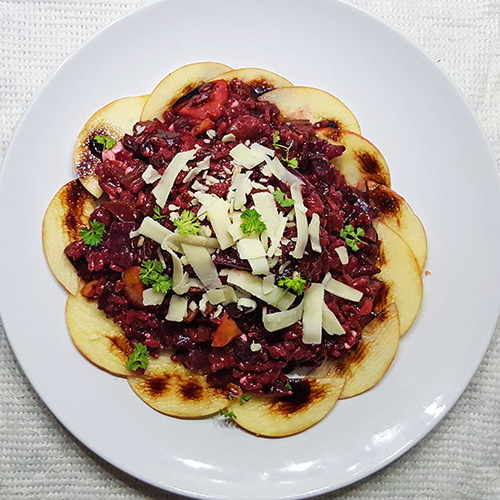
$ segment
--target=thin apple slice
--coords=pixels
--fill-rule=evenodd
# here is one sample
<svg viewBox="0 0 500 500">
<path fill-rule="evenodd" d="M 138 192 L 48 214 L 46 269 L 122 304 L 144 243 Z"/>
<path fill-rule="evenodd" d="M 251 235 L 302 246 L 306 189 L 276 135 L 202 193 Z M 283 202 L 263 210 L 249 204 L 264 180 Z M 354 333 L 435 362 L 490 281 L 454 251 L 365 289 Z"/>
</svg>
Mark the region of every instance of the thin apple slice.
<svg viewBox="0 0 500 500">
<path fill-rule="evenodd" d="M 385 159 L 380 151 L 368 140 L 356 133 L 329 127 L 316 130 L 316 136 L 320 139 L 324 139 L 335 145 L 343 145 L 346 149 L 342 155 L 334 159 L 333 163 L 338 170 L 343 174 L 348 184 L 361 190 L 365 191 L 365 181 L 370 180 L 390 187 L 391 180 L 389 168 Z"/>
<path fill-rule="evenodd" d="M 78 178 L 88 191 L 98 199 L 103 192 L 98 182 L 98 178 L 95 173 L 95 168 L 100 159 L 91 152 L 90 144 L 96 135 L 105 135 L 118 141 L 127 133 L 132 133 L 134 124 L 139 121 L 140 116 L 148 96 L 140 96 L 121 98 L 110 103 L 100 109 L 90 117 L 77 137 L 74 153 L 74 164 Z"/>
<path fill-rule="evenodd" d="M 385 309 L 391 302 L 396 304 L 399 315 L 401 336 L 405 333 L 413 323 L 419 311 L 422 302 L 423 292 L 423 287 L 420 269 L 413 253 L 407 243 L 394 231 L 380 221 L 374 221 L 374 225 L 381 243 L 379 261 L 380 273 L 374 276 L 383 281 L 384 285 L 381 296 L 375 305 L 374 312 L 378 313 Z"/>
<path fill-rule="evenodd" d="M 283 77 L 273 72 L 258 68 L 241 68 L 226 72 L 215 77 L 211 80 L 220 79 L 229 82 L 234 79 L 240 80 L 252 87 L 256 92 L 259 95 L 277 88 L 293 86 L 291 82 Z"/>
<path fill-rule="evenodd" d="M 391 365 L 396 355 L 398 349 L 400 336 L 399 316 L 395 304 L 391 304 L 366 325 L 362 333 L 362 339 L 355 349 L 350 351 L 346 357 L 335 362 L 338 369 L 345 377 L 345 383 L 340 398 L 347 398 L 355 396 L 368 390 L 377 384 L 385 374 Z"/>
<path fill-rule="evenodd" d="M 274 103 L 280 111 L 283 119 L 294 120 L 306 119 L 314 123 L 327 120 L 336 128 L 352 131 L 359 134 L 360 130 L 359 124 L 355 116 L 352 112 L 344 103 L 334 96 L 322 90 L 309 87 L 284 87 L 268 92 L 258 99 Z"/>
<path fill-rule="evenodd" d="M 160 412 L 171 416 L 189 418 L 196 418 L 211 415 L 226 407 L 228 403 L 227 391 L 210 387 L 205 380 L 205 376 L 189 370 L 180 363 L 172 361 L 169 353 L 163 353 L 156 359 L 150 359 L 149 365 L 144 374 L 129 377 L 128 382 L 135 393 L 150 406 Z"/>
<path fill-rule="evenodd" d="M 132 372 L 125 367 L 129 355 L 134 350 L 119 325 L 106 316 L 104 312 L 98 309 L 96 301 L 89 300 L 80 295 L 69 295 L 66 306 L 66 316 L 69 332 L 74 343 L 80 352 L 90 361 L 99 367 L 115 375 L 122 376 L 129 376 Z"/>
<path fill-rule="evenodd" d="M 422 272 L 425 264 L 427 253 L 427 241 L 425 231 L 421 222 L 404 198 L 394 191 L 386 186 L 378 184 L 369 180 L 366 184 L 370 204 L 378 209 L 379 213 L 378 219 L 398 234 L 408 245 L 414 254 L 419 266 L 420 272 Z"/>
<path fill-rule="evenodd" d="M 295 434 L 311 427 L 324 418 L 332 409 L 340 396 L 344 383 L 344 377 L 334 366 L 330 366 L 325 374 L 325 366 L 315 370 L 302 379 L 290 379 L 293 395 L 277 398 L 270 398 L 254 396 L 248 401 L 242 404 L 237 401 L 233 402 L 228 408 L 234 415 L 235 422 L 245 429 L 258 435 L 273 437 L 282 437 Z"/>
<path fill-rule="evenodd" d="M 232 69 L 231 67 L 221 63 L 213 62 L 203 62 L 186 65 L 174 71 L 165 77 L 155 88 L 147 100 L 142 111 L 141 121 L 144 121 L 156 119 L 163 120 L 163 114 L 166 109 L 170 109 L 179 98 L 190 92 L 200 85 L 211 80 L 215 77 Z"/>
<path fill-rule="evenodd" d="M 67 246 L 79 238 L 79 232 L 81 228 L 88 225 L 90 215 L 95 207 L 94 198 L 86 191 L 78 180 L 73 180 L 63 186 L 52 199 L 44 215 L 42 233 L 44 252 L 49 266 L 54 276 L 69 293 L 76 295 L 83 284 L 74 267 L 63 251 Z"/>
</svg>

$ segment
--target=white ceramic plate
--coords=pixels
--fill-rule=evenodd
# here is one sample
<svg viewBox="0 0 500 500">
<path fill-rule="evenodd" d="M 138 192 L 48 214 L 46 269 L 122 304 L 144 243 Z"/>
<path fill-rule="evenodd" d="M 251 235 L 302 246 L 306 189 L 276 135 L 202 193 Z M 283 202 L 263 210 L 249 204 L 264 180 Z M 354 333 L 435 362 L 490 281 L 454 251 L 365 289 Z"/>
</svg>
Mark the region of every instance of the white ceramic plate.
<svg viewBox="0 0 500 500">
<path fill-rule="evenodd" d="M 477 367 L 490 340 L 499 309 L 498 285 L 500 278 L 497 250 L 500 246 L 498 230 L 500 190 L 495 162 L 472 114 L 450 82 L 419 50 L 386 26 L 352 7 L 334 1 L 272 0 L 241 2 L 192 0 L 155 3 L 119 21 L 88 42 L 58 70 L 33 101 L 16 131 L 2 169 L 0 185 L 0 222 L 3 234 L 11 237 L 12 245 L 0 245 L 1 314 L 12 348 L 31 383 L 60 422 L 97 454 L 130 474 L 165 489 L 202 498 L 257 499 L 296 498 L 317 494 L 347 485 L 390 463 L 424 436 L 443 417 L 463 391 Z M 125 381 L 97 369 L 79 354 L 69 338 L 64 317 L 66 294 L 49 273 L 42 250 L 41 223 L 46 206 L 58 188 L 73 177 L 71 159 L 74 140 L 84 122 L 96 109 L 118 97 L 149 93 L 165 74 L 186 63 L 205 60 L 222 61 L 234 67 L 256 66 L 270 69 L 299 84 L 325 89 L 340 97 L 357 115 L 364 135 L 380 148 L 390 164 L 394 188 L 406 197 L 428 229 L 429 251 L 423 308 L 417 321 L 402 342 L 394 366 L 376 388 L 356 398 L 340 402 L 322 422 L 300 435 L 282 439 L 259 439 L 218 419 L 187 421 L 167 417 L 153 411 L 133 394 Z"/>
</svg>

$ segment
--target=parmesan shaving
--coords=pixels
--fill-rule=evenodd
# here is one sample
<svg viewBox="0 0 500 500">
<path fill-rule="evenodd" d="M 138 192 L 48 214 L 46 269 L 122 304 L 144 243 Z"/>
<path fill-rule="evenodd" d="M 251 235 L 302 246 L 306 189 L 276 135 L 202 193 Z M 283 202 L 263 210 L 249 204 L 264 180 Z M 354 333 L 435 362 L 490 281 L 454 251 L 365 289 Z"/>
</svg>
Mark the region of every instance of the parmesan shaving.
<svg viewBox="0 0 500 500">
<path fill-rule="evenodd" d="M 308 289 L 304 293 L 304 308 L 302 321 L 303 323 L 303 336 L 302 340 L 304 344 L 320 344 L 322 339 L 322 309 L 324 297 L 324 288 L 322 284 L 318 283 L 312 283 Z"/>
<path fill-rule="evenodd" d="M 295 202 L 294 206 L 295 210 L 295 217 L 297 232 L 297 241 L 294 250 L 289 254 L 293 257 L 300 260 L 304 254 L 308 239 L 308 224 L 306 214 L 307 210 L 303 204 L 302 192 L 300 184 L 293 184 L 291 187 L 291 195 Z"/>
<path fill-rule="evenodd" d="M 342 335 L 346 333 L 335 314 L 331 310 L 326 303 L 323 303 L 322 310 L 322 322 L 323 322 L 322 326 L 325 331 L 330 335 Z"/>
<path fill-rule="evenodd" d="M 175 252 L 168 247 L 164 248 L 171 255 L 173 267 L 172 283 L 172 289 L 176 294 L 181 295 L 187 293 L 190 287 L 188 282 L 189 276 L 184 270 L 183 265 L 180 258 L 176 254 Z"/>
<path fill-rule="evenodd" d="M 320 243 L 320 221 L 318 213 L 313 213 L 309 226 L 308 231 L 312 250 L 319 253 L 322 251 Z"/>
<path fill-rule="evenodd" d="M 187 313 L 187 309 L 188 299 L 177 295 L 173 295 L 170 300 L 169 308 L 166 317 L 168 321 L 178 322 L 182 322 Z"/>
<path fill-rule="evenodd" d="M 363 293 L 331 277 L 330 278 L 327 273 L 323 281 L 325 290 L 339 297 L 355 302 L 359 302 L 363 295 Z"/>
<path fill-rule="evenodd" d="M 221 287 L 222 284 L 218 276 L 216 268 L 206 247 L 191 245 L 182 242 L 181 246 L 188 260 L 194 271 L 204 286 L 208 289 Z"/>
<path fill-rule="evenodd" d="M 200 193 L 196 196 L 202 204 L 210 221 L 221 249 L 222 250 L 229 248 L 235 243 L 228 229 L 231 223 L 228 213 L 229 207 L 229 203 L 214 195 L 210 195 L 205 193 Z"/>
<path fill-rule="evenodd" d="M 183 183 L 187 183 L 192 181 L 201 171 L 208 170 L 210 166 L 210 160 L 211 158 L 212 157 L 208 156 L 196 164 L 196 167 L 193 167 L 183 179 Z"/>
<path fill-rule="evenodd" d="M 341 247 L 334 248 L 342 264 L 344 265 L 348 264 L 349 260 L 348 252 L 346 247 L 341 246 Z"/>
<path fill-rule="evenodd" d="M 249 312 L 254 311 L 257 307 L 257 302 L 254 300 L 250 298 L 244 297 L 242 297 L 237 300 L 237 307 L 239 310 L 248 309 L 250 310 L 246 312 Z"/>
<path fill-rule="evenodd" d="M 285 167 L 283 165 L 277 157 L 276 157 L 271 160 L 269 159 L 266 160 L 266 164 L 268 168 L 274 176 L 286 184 L 290 186 L 294 184 L 302 185 L 303 181 L 298 177 L 291 172 Z"/>
<path fill-rule="evenodd" d="M 166 237 L 165 242 L 166 245 L 173 243 L 184 243 L 192 245 L 201 246 L 214 249 L 219 248 L 219 243 L 217 239 L 209 237 L 197 235 L 185 234 L 181 235 L 177 233 L 172 233 Z"/>
<path fill-rule="evenodd" d="M 142 178 L 146 184 L 151 184 L 162 177 L 152 166 L 153 165 L 148 165 L 148 166 L 142 175 Z"/>
<path fill-rule="evenodd" d="M 166 237 L 173 234 L 170 230 L 166 228 L 158 222 L 154 220 L 150 217 L 145 217 L 142 222 L 140 226 L 137 230 L 130 232 L 129 237 L 133 238 L 137 236 L 142 235 L 149 238 L 158 243 L 161 244 Z"/>
<path fill-rule="evenodd" d="M 165 297 L 165 293 L 157 292 L 153 288 L 143 289 L 143 302 L 144 306 L 150 306 L 161 305 Z"/>
<path fill-rule="evenodd" d="M 301 319 L 303 313 L 304 301 L 302 301 L 299 305 L 292 309 L 286 311 L 282 311 L 274 313 L 267 314 L 267 312 L 264 308 L 262 318 L 264 326 L 268 331 L 273 332 L 292 325 Z"/>
</svg>

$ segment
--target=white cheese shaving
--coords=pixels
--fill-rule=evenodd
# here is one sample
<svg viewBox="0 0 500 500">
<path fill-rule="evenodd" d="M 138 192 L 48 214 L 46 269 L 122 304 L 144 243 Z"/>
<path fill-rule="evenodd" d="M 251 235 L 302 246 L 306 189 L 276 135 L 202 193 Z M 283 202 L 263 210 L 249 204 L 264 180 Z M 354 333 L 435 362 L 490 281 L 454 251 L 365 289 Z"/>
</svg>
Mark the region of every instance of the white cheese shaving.
<svg viewBox="0 0 500 500">
<path fill-rule="evenodd" d="M 192 188 L 197 191 L 203 191 L 201 192 L 207 191 L 209 190 L 208 186 L 206 186 L 202 184 L 198 181 L 196 181 L 192 184 Z"/>
<path fill-rule="evenodd" d="M 173 234 L 171 231 L 163 226 L 158 222 L 154 220 L 150 217 L 145 217 L 142 222 L 138 229 L 129 233 L 130 239 L 140 235 L 147 237 L 160 244 L 168 236 Z"/>
<path fill-rule="evenodd" d="M 161 178 L 161 174 L 160 174 L 150 165 L 149 164 L 147 168 L 142 175 L 142 178 L 146 184 L 151 184 L 155 182 L 157 180 Z"/>
<path fill-rule="evenodd" d="M 255 143 L 251 144 L 250 149 L 255 156 L 259 156 L 263 158 L 263 162 L 266 159 L 265 156 L 272 158 L 275 156 L 275 151 L 262 145 L 258 143 Z"/>
<path fill-rule="evenodd" d="M 303 313 L 304 301 L 302 301 L 299 305 L 292 309 L 286 311 L 282 311 L 274 313 L 267 314 L 266 309 L 263 309 L 263 313 L 262 318 L 264 327 L 269 331 L 273 332 L 292 325 L 301 319 Z"/>
<path fill-rule="evenodd" d="M 207 299 L 210 303 L 215 304 L 219 304 L 225 301 L 225 293 L 223 288 L 219 288 L 221 289 L 212 289 L 207 291 Z"/>
<path fill-rule="evenodd" d="M 257 302 L 254 300 L 250 298 L 246 297 L 242 297 L 237 300 L 237 308 L 240 310 L 247 309 L 251 309 L 248 312 L 254 311 L 257 307 Z"/>
<path fill-rule="evenodd" d="M 222 286 L 222 284 L 218 276 L 216 267 L 212 260 L 209 252 L 205 247 L 186 244 L 182 242 L 181 246 L 189 262 L 197 276 L 205 287 L 206 289 L 214 288 L 218 288 Z"/>
<path fill-rule="evenodd" d="M 201 171 L 208 170 L 210 166 L 210 160 L 211 158 L 209 155 L 199 162 L 197 162 L 196 167 L 193 167 L 183 179 L 183 183 L 187 183 L 192 181 Z"/>
<path fill-rule="evenodd" d="M 249 262 L 252 269 L 252 274 L 256 275 L 261 274 L 268 274 L 269 272 L 269 266 L 266 257 L 257 257 L 259 258 L 248 259 L 248 263 Z"/>
<path fill-rule="evenodd" d="M 273 274 L 269 274 L 263 278 L 263 292 L 267 294 L 271 292 L 273 288 L 275 279 L 275 275 Z"/>
<path fill-rule="evenodd" d="M 330 335 L 342 335 L 346 333 L 335 314 L 331 310 L 326 303 L 323 303 L 322 310 L 322 326 L 325 331 Z"/>
<path fill-rule="evenodd" d="M 263 148 L 255 147 L 252 149 L 244 144 L 240 143 L 230 150 L 229 154 L 237 165 L 240 165 L 248 169 L 251 169 L 268 159 L 268 154 L 263 150 L 267 150 L 267 148 L 261 147 Z"/>
<path fill-rule="evenodd" d="M 328 273 L 323 280 L 325 290 L 339 297 L 355 302 L 359 302 L 363 295 L 363 293 L 356 289 L 331 277 Z"/>
<path fill-rule="evenodd" d="M 303 181 L 284 166 L 277 157 L 276 157 L 271 160 L 267 159 L 266 162 L 268 168 L 274 176 L 286 184 L 290 186 L 294 184 L 302 185 Z"/>
<path fill-rule="evenodd" d="M 344 265 L 348 264 L 349 260 L 348 252 L 346 247 L 341 246 L 336 248 L 335 249 L 335 250 L 340 259 L 341 263 Z"/>
<path fill-rule="evenodd" d="M 167 167 L 157 186 L 152 191 L 152 192 L 156 199 L 157 204 L 162 208 L 164 207 L 174 183 L 175 180 L 182 169 L 188 162 L 194 158 L 197 150 L 193 149 L 188 151 L 177 153 Z"/>
<path fill-rule="evenodd" d="M 177 295 L 172 295 L 169 306 L 168 312 L 165 318 L 169 321 L 178 322 L 182 322 L 187 313 L 187 309 L 188 299 Z"/>
<path fill-rule="evenodd" d="M 219 248 L 219 243 L 217 239 L 204 236 L 197 235 L 172 233 L 166 237 L 164 241 L 167 246 L 171 243 L 186 243 L 191 245 L 202 246 L 214 249 Z"/>
<path fill-rule="evenodd" d="M 202 204 L 207 216 L 210 221 L 221 250 L 229 248 L 235 243 L 228 229 L 231 223 L 228 213 L 229 207 L 229 203 L 217 196 L 204 193 L 198 193 L 196 196 Z"/>
<path fill-rule="evenodd" d="M 293 184 L 291 187 L 291 195 L 295 202 L 294 206 L 295 212 L 295 219 L 297 231 L 297 241 L 294 250 L 289 254 L 293 257 L 300 260 L 304 254 L 308 239 L 308 224 L 306 214 L 307 210 L 303 203 L 301 185 L 297 184 Z"/>
<path fill-rule="evenodd" d="M 245 206 L 246 202 L 246 197 L 250 192 L 252 188 L 249 178 L 252 172 L 248 172 L 246 173 L 240 173 L 235 176 L 232 183 L 230 189 L 233 199 L 233 209 L 238 210 Z"/>
<path fill-rule="evenodd" d="M 320 283 L 312 283 L 308 289 L 304 293 L 304 308 L 302 320 L 303 326 L 303 335 L 302 340 L 304 344 L 320 344 L 322 339 L 322 309 L 324 298 L 324 286 Z"/>
<path fill-rule="evenodd" d="M 165 297 L 165 293 L 157 292 L 153 288 L 143 289 L 143 302 L 144 306 L 150 306 L 161 305 Z"/>
<path fill-rule="evenodd" d="M 234 142 L 236 139 L 237 138 L 233 135 L 235 134 L 229 133 L 231 134 L 227 134 L 222 137 L 221 142 L 225 143 L 230 142 Z"/>
<path fill-rule="evenodd" d="M 262 192 L 258 193 L 254 193 L 252 197 L 256 211 L 261 215 L 261 219 L 265 224 L 267 228 L 268 234 L 274 236 L 278 228 L 280 217 L 281 217 L 276 207 L 276 203 L 272 194 L 268 192 Z"/>
<path fill-rule="evenodd" d="M 245 237 L 238 241 L 236 246 L 239 254 L 240 258 L 247 260 L 266 256 L 266 252 L 260 239 L 248 237 Z"/>
<path fill-rule="evenodd" d="M 212 129 L 210 129 L 206 131 L 207 138 L 208 136 L 210 139 L 214 139 L 216 136 L 216 131 Z"/>
<path fill-rule="evenodd" d="M 163 269 L 166 269 L 166 263 L 164 259 L 164 257 L 160 249 L 157 249 L 158 260 L 159 260 L 161 264 Z"/>
<path fill-rule="evenodd" d="M 176 254 L 176 253 L 168 247 L 163 248 L 171 255 L 173 265 L 172 286 L 173 291 L 178 295 L 182 295 L 188 292 L 189 288 L 188 280 L 189 276 L 184 270 L 183 265 L 180 258 Z"/>
<path fill-rule="evenodd" d="M 253 352 L 257 352 L 261 350 L 262 346 L 261 344 L 256 342 L 252 341 L 252 344 L 250 346 L 250 350 Z"/>
<path fill-rule="evenodd" d="M 232 222 L 230 226 L 228 227 L 228 231 L 231 235 L 233 239 L 235 242 L 244 237 L 244 235 L 241 229 L 241 212 L 233 212 L 231 216 L 232 218 Z"/>
<path fill-rule="evenodd" d="M 318 213 L 313 213 L 309 226 L 308 231 L 312 250 L 319 253 L 322 251 L 320 243 L 320 219 Z"/>
</svg>

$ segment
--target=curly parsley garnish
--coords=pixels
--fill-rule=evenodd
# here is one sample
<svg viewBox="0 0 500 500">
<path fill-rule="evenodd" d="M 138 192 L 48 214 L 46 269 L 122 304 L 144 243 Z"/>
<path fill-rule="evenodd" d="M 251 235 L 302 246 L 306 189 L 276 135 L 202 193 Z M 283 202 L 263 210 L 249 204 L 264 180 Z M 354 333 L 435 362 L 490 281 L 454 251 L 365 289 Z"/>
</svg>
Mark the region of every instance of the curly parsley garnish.
<svg viewBox="0 0 500 500">
<path fill-rule="evenodd" d="M 278 282 L 278 286 L 284 287 L 289 291 L 291 291 L 300 296 L 303 292 L 307 281 L 301 277 L 298 272 L 294 272 L 292 277 L 281 278 Z"/>
<path fill-rule="evenodd" d="M 108 136 L 103 134 L 98 134 L 93 138 L 96 143 L 101 145 L 103 148 L 103 150 L 105 150 L 113 148 L 117 141 L 111 137 Z"/>
<path fill-rule="evenodd" d="M 287 164 L 288 167 L 296 169 L 299 167 L 297 158 L 289 158 L 290 150 L 293 144 L 293 140 L 288 147 L 280 144 L 280 135 L 277 129 L 273 134 L 273 142 L 272 144 L 275 150 L 282 149 L 286 150 L 286 156 L 280 155 L 283 162 Z"/>
<path fill-rule="evenodd" d="M 292 390 L 292 386 L 290 382 L 291 381 L 287 381 L 285 384 L 285 388 L 289 390 Z"/>
<path fill-rule="evenodd" d="M 130 354 L 127 362 L 126 363 L 126 368 L 132 371 L 136 371 L 138 368 L 147 369 L 149 362 L 148 358 L 149 356 L 149 352 L 146 346 L 140 343 L 136 343 L 134 347 L 134 351 Z"/>
<path fill-rule="evenodd" d="M 158 221 L 162 220 L 167 216 L 163 214 L 162 215 L 161 210 L 162 210 L 160 206 L 158 205 L 157 204 L 154 208 L 153 213 L 153 217 L 152 215 L 153 220 Z"/>
<path fill-rule="evenodd" d="M 143 284 L 151 286 L 155 292 L 166 293 L 172 288 L 173 283 L 171 278 L 165 274 L 161 263 L 157 260 L 146 260 L 141 263 L 139 274 L 139 276 Z"/>
<path fill-rule="evenodd" d="M 229 419 L 235 419 L 237 418 L 233 411 L 229 411 L 224 409 L 220 409 L 219 412 L 219 414 Z"/>
<path fill-rule="evenodd" d="M 104 224 L 95 220 L 91 220 L 89 226 L 91 227 L 84 227 L 80 229 L 80 235 L 86 245 L 95 246 L 99 244 L 102 240 L 106 229 Z"/>
<path fill-rule="evenodd" d="M 201 224 L 199 220 L 198 221 L 199 216 L 197 216 L 192 212 L 188 210 L 183 210 L 180 218 L 174 220 L 174 224 L 177 228 L 177 232 L 182 235 L 183 234 L 190 234 L 197 235 L 201 228 Z"/>
<path fill-rule="evenodd" d="M 254 208 L 250 208 L 252 209 L 247 209 L 241 213 L 241 218 L 242 222 L 239 226 L 244 234 L 249 234 L 254 233 L 259 234 L 267 230 L 267 226 L 264 222 L 260 220 L 261 216 Z"/>
<path fill-rule="evenodd" d="M 344 228 L 340 230 L 340 236 L 353 251 L 358 251 L 360 248 L 358 243 L 364 243 L 360 238 L 364 237 L 365 233 L 363 229 L 359 227 L 355 229 L 352 225 L 348 224 Z"/>
<path fill-rule="evenodd" d="M 290 199 L 286 194 L 282 192 L 280 188 L 278 187 L 274 192 L 273 196 L 275 200 L 281 207 L 286 208 L 294 205 L 295 203 L 295 199 L 294 201 L 291 197 Z"/>
</svg>

